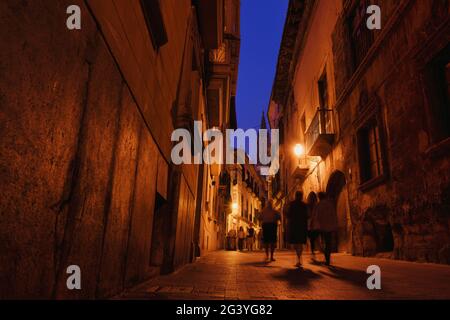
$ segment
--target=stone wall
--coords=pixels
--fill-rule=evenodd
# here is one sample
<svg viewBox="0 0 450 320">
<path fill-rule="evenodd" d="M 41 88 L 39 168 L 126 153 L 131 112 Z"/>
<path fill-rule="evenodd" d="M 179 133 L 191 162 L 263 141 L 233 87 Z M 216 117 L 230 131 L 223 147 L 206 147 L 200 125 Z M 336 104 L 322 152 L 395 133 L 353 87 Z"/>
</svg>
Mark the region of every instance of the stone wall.
<svg viewBox="0 0 450 320">
<path fill-rule="evenodd" d="M 162 173 L 167 164 L 162 157 L 116 64 L 83 1 L 1 1 L 0 6 L 0 114 L 0 220 L 0 298 L 88 298 L 112 296 L 152 275 L 149 260 L 152 232 L 152 222 L 158 167 Z M 82 32 L 69 30 L 65 27 L 66 9 L 69 4 L 78 4 L 82 9 Z M 69 291 L 66 287 L 66 267 L 72 264 L 80 265 L 82 277 L 82 290 Z"/>
<path fill-rule="evenodd" d="M 373 56 L 362 69 L 356 77 L 350 78 L 348 62 L 335 64 L 337 80 L 343 75 L 347 75 L 347 79 L 337 81 L 336 92 L 344 92 L 337 104 L 340 139 L 336 149 L 343 148 L 344 165 L 339 167 L 346 175 L 352 214 L 354 254 L 373 255 L 380 251 L 384 237 L 391 232 L 394 242 L 393 257 L 400 259 L 450 263 L 448 259 L 448 248 L 450 241 L 450 209 L 448 201 L 448 191 L 450 187 L 450 163 L 448 149 L 441 148 L 439 156 L 433 156 L 430 128 L 426 121 L 428 108 L 421 76 L 424 63 L 418 56 L 423 52 L 435 56 L 433 42 L 449 42 L 442 25 L 449 22 L 449 16 L 442 11 L 436 11 L 437 1 L 402 1 L 394 7 L 390 1 L 379 1 L 383 13 L 383 29 L 376 34 L 375 46 L 380 42 Z M 384 126 L 386 162 L 388 168 L 386 182 L 367 190 L 360 190 L 359 167 L 356 154 L 355 123 L 362 102 L 367 100 L 362 96 L 366 94 L 368 100 L 375 99 L 379 105 Z M 335 58 L 348 56 L 348 48 L 339 45 L 342 41 L 342 19 L 336 26 L 333 42 Z M 340 58 L 334 63 L 347 60 Z"/>
<path fill-rule="evenodd" d="M 309 30 L 301 52 L 292 85 L 294 98 L 283 107 L 283 119 L 286 130 L 281 172 L 287 184 L 285 192 L 291 197 L 296 189 L 303 189 L 306 198 L 309 194 L 332 189 L 336 175 L 343 176 L 345 197 L 337 197 L 342 209 L 348 201 L 348 218 L 350 222 L 347 236 L 351 238 L 351 253 L 358 255 L 372 256 L 385 251 L 391 251 L 387 255 L 397 259 L 450 263 L 450 205 L 449 201 L 450 179 L 450 139 L 435 143 L 432 138 L 433 127 L 424 79 L 424 68 L 429 60 L 448 46 L 449 22 L 448 1 L 378 1 L 382 11 L 382 29 L 374 32 L 374 44 L 359 67 L 354 66 L 346 11 L 351 1 L 342 1 L 342 6 L 331 7 L 326 0 L 316 2 L 316 8 L 309 22 Z M 331 152 L 317 163 L 315 159 L 310 164 L 311 171 L 301 184 L 290 175 L 298 162 L 291 151 L 295 143 L 305 142 L 300 124 L 304 115 L 307 129 L 319 103 L 317 82 L 323 72 L 327 72 L 329 104 L 333 109 L 335 137 Z M 365 115 L 372 106 L 382 129 L 385 176 L 371 186 L 361 184 L 357 142 L 357 130 Z M 325 23 L 318 23 L 322 17 L 328 17 Z"/>
</svg>

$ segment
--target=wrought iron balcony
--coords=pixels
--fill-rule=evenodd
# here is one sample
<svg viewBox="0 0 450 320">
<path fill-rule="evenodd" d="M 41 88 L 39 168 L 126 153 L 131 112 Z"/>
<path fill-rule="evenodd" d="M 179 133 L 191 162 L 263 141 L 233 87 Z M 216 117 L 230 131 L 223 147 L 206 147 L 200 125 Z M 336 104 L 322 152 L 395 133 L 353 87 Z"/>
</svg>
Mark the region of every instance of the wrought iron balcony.
<svg viewBox="0 0 450 320">
<path fill-rule="evenodd" d="M 331 151 L 334 140 L 335 134 L 333 127 L 333 114 L 331 109 L 323 109 L 319 108 L 316 113 L 309 127 L 306 132 L 306 142 L 307 154 L 310 156 L 319 156 L 324 157 Z"/>
</svg>

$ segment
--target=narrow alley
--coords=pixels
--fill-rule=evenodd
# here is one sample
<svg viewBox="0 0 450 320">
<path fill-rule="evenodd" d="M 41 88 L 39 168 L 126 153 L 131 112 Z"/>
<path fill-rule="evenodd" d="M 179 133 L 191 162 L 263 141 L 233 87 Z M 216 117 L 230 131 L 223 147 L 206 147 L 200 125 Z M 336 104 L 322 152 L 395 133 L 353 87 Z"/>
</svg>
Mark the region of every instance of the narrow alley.
<svg viewBox="0 0 450 320">
<path fill-rule="evenodd" d="M 56 300 L 215 299 L 332 300 L 450 299 L 450 0 L 0 0 L 0 300 Z M 319 252 L 319 262 L 311 263 L 311 248 Z"/>
</svg>

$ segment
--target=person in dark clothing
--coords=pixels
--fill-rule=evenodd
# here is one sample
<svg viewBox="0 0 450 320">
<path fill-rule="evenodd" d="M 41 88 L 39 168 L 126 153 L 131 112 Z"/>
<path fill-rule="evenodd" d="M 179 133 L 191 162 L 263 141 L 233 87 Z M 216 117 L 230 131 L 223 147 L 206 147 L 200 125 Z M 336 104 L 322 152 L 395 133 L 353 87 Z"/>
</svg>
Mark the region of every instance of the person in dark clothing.
<svg viewBox="0 0 450 320">
<path fill-rule="evenodd" d="M 238 237 L 238 245 L 239 251 L 243 251 L 244 247 L 244 243 L 246 236 L 245 232 L 242 226 L 239 228 Z"/>
<path fill-rule="evenodd" d="M 333 199 L 329 198 L 326 193 L 320 192 L 319 195 L 320 202 L 316 205 L 313 216 L 313 220 L 321 234 L 324 246 L 324 250 L 325 260 L 326 265 L 330 265 L 331 261 L 331 249 L 332 238 L 338 227 L 337 221 L 337 217 L 335 205 Z"/>
<path fill-rule="evenodd" d="M 314 215 L 315 211 L 315 207 L 317 203 L 317 199 L 314 193 L 314 196 L 308 199 L 309 200 L 307 204 L 308 206 L 308 237 L 310 241 L 310 245 L 312 257 L 312 261 L 315 261 L 315 252 L 317 239 L 319 239 L 320 235 L 320 231 L 318 230 L 316 218 Z"/>
<path fill-rule="evenodd" d="M 259 218 L 262 222 L 262 231 L 263 241 L 265 249 L 266 255 L 265 262 L 275 261 L 274 257 L 274 253 L 276 244 L 278 237 L 277 228 L 278 230 L 278 222 L 281 220 L 280 213 L 273 208 L 272 201 L 269 201 L 267 205 L 262 212 Z M 270 259 L 269 256 L 269 248 L 270 250 Z"/>
<path fill-rule="evenodd" d="M 247 248 L 249 251 L 253 251 L 254 240 L 255 236 L 255 231 L 252 225 L 252 223 L 249 228 L 247 230 Z"/>
<path fill-rule="evenodd" d="M 310 240 L 311 254 L 311 259 L 313 262 L 316 261 L 316 257 L 315 253 L 316 247 L 316 243 L 318 240 L 321 234 L 320 231 L 310 229 L 308 232 L 308 236 Z"/>
<path fill-rule="evenodd" d="M 324 250 L 325 262 L 327 266 L 330 266 L 331 262 L 330 257 L 331 259 L 332 242 L 333 232 L 322 232 L 321 237 L 322 235 L 322 240 L 324 244 Z"/>
<path fill-rule="evenodd" d="M 295 200 L 289 203 L 289 206 L 287 211 L 288 233 L 288 242 L 294 246 L 297 256 L 297 261 L 296 266 L 301 268 L 302 264 L 302 257 L 303 245 L 306 244 L 307 238 L 307 234 L 308 208 L 306 204 L 302 201 L 303 197 L 303 193 L 301 191 L 297 191 L 295 195 Z"/>
</svg>

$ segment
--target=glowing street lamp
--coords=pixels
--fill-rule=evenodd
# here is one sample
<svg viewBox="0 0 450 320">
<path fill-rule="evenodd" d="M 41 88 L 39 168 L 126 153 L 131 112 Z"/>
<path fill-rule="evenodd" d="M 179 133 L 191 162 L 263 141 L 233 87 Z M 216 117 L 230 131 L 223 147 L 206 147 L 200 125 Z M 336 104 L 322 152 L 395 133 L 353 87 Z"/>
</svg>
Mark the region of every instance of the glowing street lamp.
<svg viewBox="0 0 450 320">
<path fill-rule="evenodd" d="M 296 144 L 294 148 L 294 152 L 297 158 L 299 158 L 305 154 L 305 152 L 304 148 L 302 144 Z"/>
<path fill-rule="evenodd" d="M 301 144 L 296 144 L 294 148 L 294 153 L 298 160 L 298 165 L 299 167 L 306 166 L 306 154 L 304 146 Z"/>
</svg>

